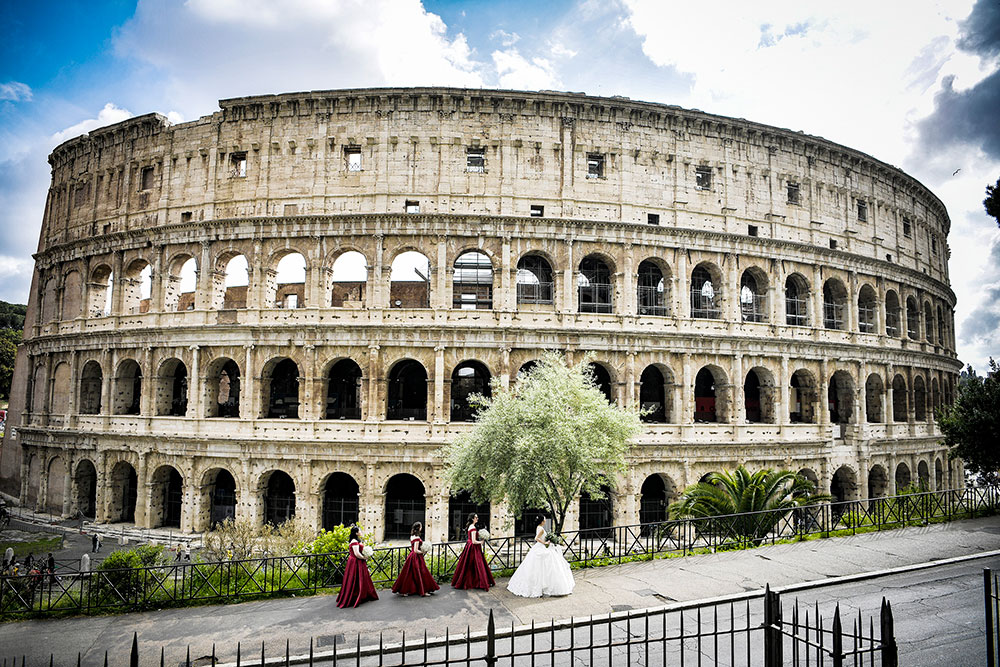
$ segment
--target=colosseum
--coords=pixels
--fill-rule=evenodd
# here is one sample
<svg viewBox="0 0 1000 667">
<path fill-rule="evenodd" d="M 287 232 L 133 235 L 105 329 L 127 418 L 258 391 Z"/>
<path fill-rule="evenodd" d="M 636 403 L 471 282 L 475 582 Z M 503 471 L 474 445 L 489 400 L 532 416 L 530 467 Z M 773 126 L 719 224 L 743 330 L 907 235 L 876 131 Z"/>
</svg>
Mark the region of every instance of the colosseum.
<svg viewBox="0 0 1000 667">
<path fill-rule="evenodd" d="M 591 351 L 595 379 L 611 402 L 645 408 L 644 429 L 632 445 L 628 475 L 611 481 L 608 499 L 580 498 L 567 528 L 657 521 L 674 495 L 709 471 L 744 464 L 800 470 L 839 500 L 884 495 L 915 483 L 934 490 L 963 483 L 961 463 L 948 461 L 933 410 L 953 400 L 958 370 L 948 269 L 950 221 L 942 201 L 909 175 L 864 153 L 807 134 L 671 106 L 572 93 L 417 88 L 340 90 L 226 99 L 214 114 L 176 125 L 153 113 L 93 131 L 57 146 L 49 158 L 52 170 L 7 431 L 0 461 L 4 490 L 37 510 L 109 523 L 200 532 L 228 515 L 275 523 L 295 514 L 318 528 L 358 519 L 381 540 L 404 536 L 411 521 L 423 518 L 434 541 L 462 533 L 460 516 L 475 506 L 466 492 L 446 486 L 439 449 L 472 425 L 468 394 L 510 384 L 546 350 L 561 350 L 573 361 Z M 479 507 L 492 524 L 511 527 L 509 507 Z"/>
</svg>

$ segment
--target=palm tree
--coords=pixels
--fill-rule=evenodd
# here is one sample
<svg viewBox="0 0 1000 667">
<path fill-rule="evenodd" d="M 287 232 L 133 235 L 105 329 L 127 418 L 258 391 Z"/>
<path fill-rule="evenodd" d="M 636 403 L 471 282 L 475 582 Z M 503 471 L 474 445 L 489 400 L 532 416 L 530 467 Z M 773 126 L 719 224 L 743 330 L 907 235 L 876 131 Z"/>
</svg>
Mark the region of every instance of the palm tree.
<svg viewBox="0 0 1000 667">
<path fill-rule="evenodd" d="M 787 470 L 766 469 L 751 473 L 741 464 L 735 471 L 712 472 L 702 481 L 686 489 L 681 498 L 670 506 L 670 517 L 677 519 L 685 518 L 710 519 L 698 522 L 699 532 L 720 535 L 724 538 L 737 538 L 739 542 L 752 542 L 758 545 L 792 509 L 829 500 L 829 495 L 815 493 L 815 485 L 805 477 Z"/>
</svg>

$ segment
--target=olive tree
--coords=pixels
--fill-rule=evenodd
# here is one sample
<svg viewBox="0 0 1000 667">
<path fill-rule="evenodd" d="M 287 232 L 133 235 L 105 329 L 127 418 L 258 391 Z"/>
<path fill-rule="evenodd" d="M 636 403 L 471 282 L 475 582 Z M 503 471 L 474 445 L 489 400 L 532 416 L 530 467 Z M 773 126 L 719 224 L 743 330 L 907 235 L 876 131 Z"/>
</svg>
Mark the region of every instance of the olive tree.
<svg viewBox="0 0 1000 667">
<path fill-rule="evenodd" d="M 445 451 L 448 480 L 452 489 L 467 489 L 477 502 L 505 500 L 517 516 L 530 507 L 549 507 L 556 532 L 561 532 L 570 504 L 582 491 L 597 499 L 604 497 L 600 486 L 625 471 L 629 441 L 641 428 L 638 411 L 610 404 L 595 382 L 589 367 L 591 357 L 587 354 L 577 365 L 568 365 L 560 354 L 548 353 L 529 371 L 518 375 L 512 387 L 506 388 L 494 381 L 491 397 L 477 396 L 473 399 L 481 409 L 472 430 L 456 439 Z"/>
</svg>

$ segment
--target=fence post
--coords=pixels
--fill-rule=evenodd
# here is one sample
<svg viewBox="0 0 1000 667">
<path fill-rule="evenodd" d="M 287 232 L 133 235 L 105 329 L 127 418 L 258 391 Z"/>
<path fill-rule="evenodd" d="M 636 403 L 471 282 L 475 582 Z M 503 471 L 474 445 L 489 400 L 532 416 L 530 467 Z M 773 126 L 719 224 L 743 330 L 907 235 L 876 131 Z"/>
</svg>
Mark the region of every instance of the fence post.
<svg viewBox="0 0 1000 667">
<path fill-rule="evenodd" d="M 893 618 L 891 608 L 891 603 L 883 597 L 880 614 L 881 647 L 882 667 L 898 667 L 898 650 L 894 634 L 894 629 Z"/>
<path fill-rule="evenodd" d="M 763 634 L 764 648 L 764 667 L 783 667 L 783 642 L 781 630 L 781 610 L 779 594 L 770 590 L 769 584 L 765 587 L 764 608 L 764 630 Z"/>
<path fill-rule="evenodd" d="M 996 667 L 995 653 L 994 620 L 993 616 L 992 585 L 992 573 L 990 568 L 984 568 L 983 572 L 984 588 L 985 616 L 987 667 Z"/>
<path fill-rule="evenodd" d="M 492 609 L 491 608 L 488 622 L 487 631 L 486 652 L 484 658 L 485 664 L 489 667 L 493 667 L 497 662 L 495 646 L 495 623 Z"/>
<path fill-rule="evenodd" d="M 844 662 L 843 647 L 842 625 L 838 603 L 835 610 L 832 627 L 832 643 L 831 647 L 833 667 L 843 667 Z"/>
<path fill-rule="evenodd" d="M 138 667 L 139 663 L 138 647 L 137 642 L 137 632 L 134 632 L 133 637 L 133 641 L 131 649 L 130 658 L 130 667 Z"/>
</svg>

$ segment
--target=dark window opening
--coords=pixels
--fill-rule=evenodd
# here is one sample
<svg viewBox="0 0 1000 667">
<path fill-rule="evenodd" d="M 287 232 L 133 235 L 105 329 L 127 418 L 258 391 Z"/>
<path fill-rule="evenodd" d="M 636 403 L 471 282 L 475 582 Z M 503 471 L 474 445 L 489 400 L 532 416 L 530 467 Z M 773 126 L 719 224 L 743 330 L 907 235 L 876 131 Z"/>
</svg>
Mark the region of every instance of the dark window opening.
<svg viewBox="0 0 1000 667">
<path fill-rule="evenodd" d="M 481 528 L 488 528 L 490 517 L 491 507 L 489 502 L 477 503 L 473 501 L 470 492 L 465 490 L 450 496 L 448 512 L 448 540 L 465 542 L 469 516 L 473 514 L 479 516 L 477 525 Z"/>
<path fill-rule="evenodd" d="M 295 516 L 295 486 L 291 477 L 283 471 L 275 471 L 270 474 L 264 495 L 264 523 L 277 526 L 287 521 Z"/>
<path fill-rule="evenodd" d="M 470 403 L 469 397 L 474 394 L 479 394 L 487 398 L 491 396 L 490 380 L 490 373 L 483 364 L 473 361 L 469 361 L 459 364 L 453 371 L 451 381 L 451 414 L 450 418 L 451 422 L 474 421 L 480 408 Z"/>
<path fill-rule="evenodd" d="M 702 190 L 710 190 L 712 186 L 712 171 L 711 167 L 705 166 L 698 166 L 695 173 L 696 179 L 696 188 Z"/>
<path fill-rule="evenodd" d="M 716 388 L 715 379 L 711 371 L 706 368 L 702 368 L 697 374 L 695 382 L 695 407 L 694 420 L 697 422 L 714 422 L 718 421 L 716 410 Z"/>
<path fill-rule="evenodd" d="M 517 300 L 519 304 L 526 303 L 553 304 L 553 279 L 551 267 L 544 258 L 538 255 L 527 255 L 518 262 L 516 275 L 517 293 Z"/>
<path fill-rule="evenodd" d="M 230 154 L 230 178 L 244 178 L 247 174 L 247 152 L 234 152 Z"/>
<path fill-rule="evenodd" d="M 579 525 L 581 531 L 587 531 L 580 537 L 585 538 L 605 538 L 610 537 L 613 523 L 613 509 L 612 492 L 609 486 L 605 484 L 600 487 L 603 498 L 591 498 L 590 494 L 586 492 L 581 494 L 579 510 Z"/>
<path fill-rule="evenodd" d="M 748 225 L 748 235 L 752 237 L 757 237 L 759 233 L 758 230 L 758 226 L 754 225 Z"/>
<path fill-rule="evenodd" d="M 467 310 L 490 310 L 493 306 L 492 298 L 493 280 L 492 264 L 488 256 L 481 252 L 472 251 L 464 253 L 457 258 L 454 264 L 453 285 L 453 308 Z"/>
<path fill-rule="evenodd" d="M 416 214 L 420 213 L 420 204 L 418 200 L 405 200 L 405 204 L 404 209 L 406 213 L 411 214 L 409 213 Z"/>
<path fill-rule="evenodd" d="M 602 178 L 605 176 L 605 158 L 604 154 L 590 153 L 587 156 L 587 179 Z"/>
<path fill-rule="evenodd" d="M 154 168 L 151 166 L 142 168 L 141 172 L 140 187 L 140 191 L 150 190 L 154 187 Z"/>
<path fill-rule="evenodd" d="M 903 233 L 905 237 L 910 237 L 912 233 L 912 228 L 911 221 L 907 218 L 903 217 Z"/>
<path fill-rule="evenodd" d="M 660 225 L 660 215 L 653 213 L 647 213 L 647 223 L 651 225 Z"/>
<path fill-rule="evenodd" d="M 749 271 L 745 271 L 741 279 L 740 296 L 740 302 L 742 317 L 742 321 L 758 323 L 767 321 L 767 303 L 766 286 L 759 283 L 757 278 Z"/>
<path fill-rule="evenodd" d="M 544 205 L 530 205 L 530 217 L 543 217 L 544 213 Z"/>
<path fill-rule="evenodd" d="M 591 362 L 588 367 L 593 383 L 604 395 L 606 399 L 609 403 L 615 403 L 612 393 L 611 376 L 605 367 L 597 363 Z"/>
<path fill-rule="evenodd" d="M 193 219 L 193 215 L 191 211 L 186 211 L 181 213 L 181 222 L 189 222 Z"/>
<path fill-rule="evenodd" d="M 386 488 L 385 515 L 385 530 L 384 539 L 408 539 L 413 522 L 420 522 L 426 525 L 425 514 L 426 503 L 424 485 L 415 477 L 406 473 L 393 476 L 389 481 Z"/>
<path fill-rule="evenodd" d="M 862 222 L 866 222 L 868 219 L 868 209 L 867 202 L 863 201 L 857 201 L 857 217 L 858 221 Z"/>
<path fill-rule="evenodd" d="M 643 412 L 641 418 L 643 422 L 652 423 L 667 423 L 666 402 L 666 390 L 664 376 L 655 366 L 648 366 L 640 376 L 640 406 Z"/>
<path fill-rule="evenodd" d="M 395 420 L 422 421 L 427 419 L 427 372 L 419 362 L 412 360 L 404 360 L 393 367 L 388 380 L 387 405 L 387 420 Z"/>
<path fill-rule="evenodd" d="M 471 173 L 485 173 L 486 153 L 485 148 L 477 147 L 470 147 L 466 149 L 467 164 L 466 162 L 466 172 Z"/>
<path fill-rule="evenodd" d="M 577 278 L 579 302 L 579 313 L 612 313 L 612 286 L 610 269 L 604 261 L 596 257 L 587 257 L 581 262 Z"/>
<path fill-rule="evenodd" d="M 786 303 L 786 324 L 798 326 L 803 326 L 808 324 L 807 306 L 807 298 L 808 290 L 797 277 L 791 276 L 786 281 L 785 295 Z"/>
<path fill-rule="evenodd" d="M 691 318 L 719 319 L 721 313 L 720 300 L 716 298 L 716 294 L 711 274 L 708 269 L 703 266 L 697 266 L 692 273 L 692 278 L 690 295 L 691 309 Z"/>
<path fill-rule="evenodd" d="M 801 203 L 800 185 L 797 183 L 788 183 L 786 188 L 787 192 L 787 203 L 797 205 Z"/>
<path fill-rule="evenodd" d="M 829 245 L 830 249 L 832 249 L 836 250 L 837 248 L 837 240 L 833 239 L 829 239 Z"/>
<path fill-rule="evenodd" d="M 666 316 L 667 312 L 665 297 L 665 282 L 662 272 L 656 264 L 649 260 L 645 260 L 639 265 L 637 293 L 638 311 L 639 315 Z"/>
<path fill-rule="evenodd" d="M 350 475 L 340 472 L 331 474 L 326 483 L 323 498 L 322 520 L 323 530 L 331 530 L 338 525 L 349 526 L 357 522 L 359 517 L 359 487 L 356 481 Z"/>
<path fill-rule="evenodd" d="M 324 418 L 329 419 L 361 419 L 361 399 L 362 373 L 360 368 L 353 360 L 344 359 L 334 364 L 329 372 L 327 397 Z"/>
<path fill-rule="evenodd" d="M 214 484 L 210 493 L 210 528 L 228 519 L 235 519 L 236 499 L 236 486 L 234 478 L 228 471 L 223 469 L 217 473 Z"/>
<path fill-rule="evenodd" d="M 270 383 L 270 392 L 268 405 L 267 418 L 299 418 L 299 373 L 296 363 L 289 359 L 284 359 L 275 366 L 271 374 Z"/>
</svg>

